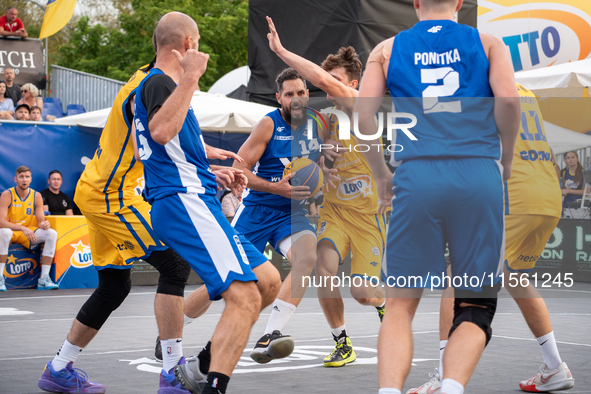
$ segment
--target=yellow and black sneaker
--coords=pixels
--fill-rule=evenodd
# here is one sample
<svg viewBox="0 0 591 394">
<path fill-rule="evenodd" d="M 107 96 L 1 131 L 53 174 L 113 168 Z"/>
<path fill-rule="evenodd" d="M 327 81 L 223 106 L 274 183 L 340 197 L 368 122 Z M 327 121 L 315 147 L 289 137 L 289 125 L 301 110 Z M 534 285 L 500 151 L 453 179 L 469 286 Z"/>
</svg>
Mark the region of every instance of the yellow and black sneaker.
<svg viewBox="0 0 591 394">
<path fill-rule="evenodd" d="M 375 307 L 378 313 L 380 321 L 380 323 L 382 323 L 384 315 L 385 310 L 385 306 L 377 306 L 379 307 Z"/>
<path fill-rule="evenodd" d="M 279 330 L 275 330 L 270 334 L 266 334 L 256 343 L 255 348 L 251 351 L 250 356 L 255 362 L 262 364 L 267 363 L 274 359 L 283 358 L 288 357 L 293 352 L 295 343 L 293 337 L 288 335 L 282 335 Z"/>
<path fill-rule="evenodd" d="M 352 344 L 349 337 L 347 336 L 345 331 L 343 330 L 341 334 L 337 337 L 333 335 L 335 342 L 335 348 L 333 352 L 324 358 L 324 367 L 340 367 L 344 365 L 352 362 L 356 360 L 356 355 L 353 349 Z"/>
</svg>

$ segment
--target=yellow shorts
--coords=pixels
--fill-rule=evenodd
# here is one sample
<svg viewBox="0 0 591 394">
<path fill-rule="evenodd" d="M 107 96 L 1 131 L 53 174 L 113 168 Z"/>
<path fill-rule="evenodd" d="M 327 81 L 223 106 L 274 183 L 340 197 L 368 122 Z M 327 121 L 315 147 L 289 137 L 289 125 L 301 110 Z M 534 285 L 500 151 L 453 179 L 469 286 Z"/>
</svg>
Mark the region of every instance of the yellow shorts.
<svg viewBox="0 0 591 394">
<path fill-rule="evenodd" d="M 152 251 L 163 250 L 167 248 L 159 239 L 151 226 L 150 215 L 151 205 L 144 201 L 140 201 L 123 208 L 117 212 L 112 213 L 90 212 L 81 210 L 88 222 L 89 239 L 92 253 L 93 263 L 97 269 L 108 268 L 118 268 L 131 267 L 132 263 L 141 258 L 147 258 Z"/>
<path fill-rule="evenodd" d="M 31 242 L 27 237 L 22 231 L 14 231 L 13 229 L 13 234 L 11 240 L 11 244 L 19 244 L 28 249 L 31 249 Z M 36 231 L 37 227 L 28 227 L 32 232 Z"/>
<path fill-rule="evenodd" d="M 505 215 L 505 236 L 506 234 L 505 263 L 506 267 L 511 271 L 527 272 L 532 270 L 544 249 L 547 242 L 555 228 L 560 218 L 542 215 Z"/>
<path fill-rule="evenodd" d="M 351 276 L 380 277 L 382 260 L 386 237 L 385 215 L 374 215 L 360 214 L 351 209 L 340 208 L 335 204 L 325 203 L 320 209 L 317 231 L 318 244 L 324 240 L 330 241 L 339 255 L 341 265 L 343 259 L 351 251 L 352 255 Z"/>
</svg>

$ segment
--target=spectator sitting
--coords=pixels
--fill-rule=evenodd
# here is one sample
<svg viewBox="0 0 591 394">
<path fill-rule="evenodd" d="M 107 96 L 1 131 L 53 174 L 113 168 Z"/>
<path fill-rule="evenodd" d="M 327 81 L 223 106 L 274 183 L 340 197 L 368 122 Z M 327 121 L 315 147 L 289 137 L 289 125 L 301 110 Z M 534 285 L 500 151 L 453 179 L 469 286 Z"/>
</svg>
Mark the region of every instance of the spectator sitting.
<svg viewBox="0 0 591 394">
<path fill-rule="evenodd" d="M 12 99 L 14 106 L 22 97 L 21 90 L 21 86 L 15 83 L 14 82 L 15 76 L 14 69 L 8 67 L 4 69 L 4 77 L 7 88 L 6 95 L 7 93 L 7 97 Z"/>
<path fill-rule="evenodd" d="M 14 104 L 11 98 L 8 98 L 7 91 L 7 87 L 5 82 L 0 82 L 0 119 L 14 120 Z"/>
<path fill-rule="evenodd" d="M 43 200 L 43 211 L 49 211 L 51 215 L 73 215 L 72 203 L 69 197 L 64 193 L 59 190 L 63 181 L 61 172 L 58 170 L 54 170 L 49 173 L 48 182 L 48 188 L 40 192 Z"/>
<path fill-rule="evenodd" d="M 28 35 L 21 20 L 17 17 L 18 11 L 16 8 L 11 6 L 7 10 L 6 15 L 0 17 L 0 36 L 15 36 L 23 38 L 26 38 Z"/>
<path fill-rule="evenodd" d="M 221 202 L 222 211 L 225 216 L 229 218 L 234 217 L 235 213 L 239 206 L 241 202 L 241 196 L 234 196 L 232 192 L 227 189 L 222 197 Z"/>
<path fill-rule="evenodd" d="M 31 83 L 26 83 L 21 87 L 22 99 L 17 102 L 17 105 L 22 104 L 27 104 L 30 108 L 34 106 L 39 107 L 42 111 L 43 107 L 43 99 L 40 97 L 38 97 L 39 91 L 35 85 Z"/>
<path fill-rule="evenodd" d="M 55 253 L 57 240 L 57 232 L 50 228 L 50 224 L 46 219 L 43 211 L 41 195 L 29 187 L 32 179 L 30 169 L 25 166 L 17 167 L 15 179 L 16 186 L 5 191 L 0 196 L 0 291 L 6 291 L 4 276 L 4 270 L 8 257 L 10 243 L 17 243 L 26 248 L 30 248 L 41 243 L 45 243 L 41 258 L 41 275 L 38 282 L 38 290 L 57 289 L 57 285 L 51 280 L 49 275 Z"/>
<path fill-rule="evenodd" d="M 30 116 L 29 120 L 32 121 L 42 121 L 41 117 L 42 113 L 42 109 L 37 106 L 33 106 L 30 110 Z"/>
<path fill-rule="evenodd" d="M 582 197 L 583 193 L 583 188 L 585 181 L 582 173 L 583 167 L 579 161 L 577 153 L 571 150 L 564 155 L 564 159 L 566 166 L 561 172 L 562 195 L 564 196 L 563 203 L 563 209 L 568 207 L 567 203 L 572 202 Z"/>
<path fill-rule="evenodd" d="M 15 119 L 18 120 L 22 120 L 24 121 L 29 120 L 30 114 L 30 109 L 28 105 L 26 104 L 21 104 L 16 107 L 15 112 Z"/>
</svg>

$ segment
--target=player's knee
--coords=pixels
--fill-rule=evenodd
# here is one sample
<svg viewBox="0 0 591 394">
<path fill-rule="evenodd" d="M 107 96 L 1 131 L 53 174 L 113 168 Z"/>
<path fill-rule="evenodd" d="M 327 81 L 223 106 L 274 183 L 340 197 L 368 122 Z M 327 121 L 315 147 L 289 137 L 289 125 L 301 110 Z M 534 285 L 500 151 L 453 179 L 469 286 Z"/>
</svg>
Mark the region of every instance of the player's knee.
<svg viewBox="0 0 591 394">
<path fill-rule="evenodd" d="M 131 285 L 130 270 L 125 270 L 106 269 L 99 271 L 99 285 L 80 310 L 77 316 L 77 320 L 89 327 L 99 330 L 110 315 L 114 311 L 121 305 L 131 290 Z"/>
<path fill-rule="evenodd" d="M 281 278 L 279 273 L 275 267 L 270 262 L 266 262 L 252 270 L 258 278 L 257 286 L 261 295 L 263 303 L 272 302 L 275 298 L 281 286 Z"/>
<path fill-rule="evenodd" d="M 256 321 L 260 312 L 262 299 L 257 287 L 255 286 L 253 282 L 247 282 L 245 283 L 241 283 L 241 289 L 239 294 L 238 294 L 230 300 L 226 300 L 226 302 L 231 301 L 238 308 L 243 311 L 246 316 L 249 316 L 253 319 L 252 324 Z"/>
<path fill-rule="evenodd" d="M 0 231 L 0 240 L 5 241 L 7 240 L 10 241 L 12 237 L 13 233 L 13 232 L 11 229 L 7 228 L 1 228 Z"/>
<path fill-rule="evenodd" d="M 152 252 L 147 261 L 159 271 L 160 275 L 158 284 L 157 293 L 184 297 L 184 290 L 191 271 L 190 265 L 180 256 L 170 248 L 164 251 Z"/>
<path fill-rule="evenodd" d="M 56 242 L 58 237 L 58 234 L 56 230 L 52 229 L 49 229 L 45 231 L 47 231 L 47 235 L 46 242 Z"/>
<path fill-rule="evenodd" d="M 464 322 L 469 322 L 474 324 L 482 330 L 486 337 L 486 345 L 492 337 L 492 329 L 491 325 L 496 311 L 497 302 L 497 298 L 475 298 L 474 296 L 479 294 L 465 290 L 456 290 L 456 297 L 454 303 L 454 318 L 453 325 L 450 331 L 449 335 Z M 473 297 L 463 297 L 467 295 Z"/>
<path fill-rule="evenodd" d="M 311 272 L 316 264 L 317 259 L 317 255 L 315 251 L 302 251 L 297 254 L 297 260 L 296 264 L 298 264 L 304 272 Z"/>
<path fill-rule="evenodd" d="M 359 304 L 364 305 L 368 305 L 371 303 L 372 299 L 370 295 L 371 290 L 364 286 L 360 287 L 351 287 L 351 294 L 352 296 Z"/>
</svg>

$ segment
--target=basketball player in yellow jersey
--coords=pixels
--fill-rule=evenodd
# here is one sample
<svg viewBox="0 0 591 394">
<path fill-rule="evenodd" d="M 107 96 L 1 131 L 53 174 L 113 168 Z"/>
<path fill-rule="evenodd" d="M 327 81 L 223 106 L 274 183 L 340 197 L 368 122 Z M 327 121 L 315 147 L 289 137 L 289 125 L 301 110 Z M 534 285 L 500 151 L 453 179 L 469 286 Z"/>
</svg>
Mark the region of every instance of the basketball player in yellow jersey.
<svg viewBox="0 0 591 394">
<path fill-rule="evenodd" d="M 324 204 L 319 210 L 316 280 L 336 275 L 343 258 L 352 251 L 351 280 L 351 294 L 361 305 L 375 306 L 382 320 L 385 302 L 383 289 L 378 284 L 386 232 L 385 215 L 378 215 L 378 198 L 377 189 L 364 155 L 353 150 L 357 142 L 353 135 L 350 140 L 338 140 L 338 120 L 331 114 L 331 137 L 322 146 L 333 146 L 327 156 L 333 160 L 338 178 L 333 175 L 331 179 L 338 183 L 336 188 L 330 186 L 325 192 Z M 307 80 L 327 93 L 328 100 L 334 103 L 336 109 L 344 112 L 352 119 L 351 113 L 358 93 L 356 88 L 361 77 L 362 65 L 353 47 L 341 48 L 337 54 L 328 56 L 321 67 L 283 48 L 271 18 L 267 17 L 270 31 L 268 35 L 270 48 L 287 64 L 296 70 Z M 335 350 L 323 360 L 326 367 L 338 367 L 354 361 L 356 356 L 346 331 L 344 315 L 344 305 L 338 288 L 333 290 L 328 286 L 320 286 L 318 290 L 319 301 L 329 324 L 336 344 Z"/>
<path fill-rule="evenodd" d="M 45 218 L 43 208 L 42 195 L 29 187 L 32 179 L 30 169 L 24 165 L 17 168 L 15 178 L 16 186 L 3 192 L 0 197 L 0 291 L 6 291 L 4 275 L 4 270 L 8 256 L 9 245 L 16 242 L 26 248 L 45 243 L 41 259 L 41 273 L 38 283 L 38 290 L 57 289 L 57 285 L 51 281 L 49 274 L 55 253 L 57 238 L 57 232 L 50 228 L 50 223 Z"/>
<path fill-rule="evenodd" d="M 506 241 L 505 252 L 504 285 L 519 307 L 530 329 L 539 343 L 544 362 L 538 373 L 530 379 L 522 381 L 519 385 L 522 390 L 530 392 L 540 392 L 571 389 L 574 385 L 574 380 L 566 364 L 560 358 L 546 305 L 536 288 L 532 284 L 520 279 L 524 274 L 533 270 L 561 216 L 562 207 L 560 186 L 552 160 L 552 154 L 544 131 L 542 116 L 534 94 L 523 86 L 517 84 L 521 106 L 521 126 L 517 139 L 513 163 L 512 174 L 505 187 L 505 235 Z M 432 374 L 432 380 L 415 389 L 409 390 L 407 394 L 437 393 L 440 386 L 441 369 Z M 448 313 L 447 318 L 440 319 L 440 322 L 449 322 L 449 327 L 440 327 L 440 333 L 448 333 L 453 319 L 453 303 L 442 302 L 441 314 Z M 441 339 L 445 347 L 447 337 L 442 334 Z"/>
</svg>

